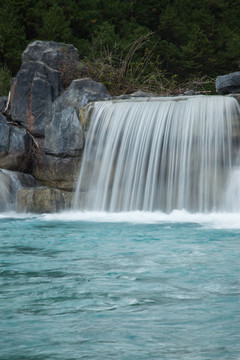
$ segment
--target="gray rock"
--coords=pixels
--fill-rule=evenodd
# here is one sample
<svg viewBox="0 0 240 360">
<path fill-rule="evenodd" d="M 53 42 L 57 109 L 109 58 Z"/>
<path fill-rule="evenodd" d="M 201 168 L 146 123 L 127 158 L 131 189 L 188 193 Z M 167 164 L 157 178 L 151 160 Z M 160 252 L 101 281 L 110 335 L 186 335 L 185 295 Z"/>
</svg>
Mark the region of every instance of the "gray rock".
<svg viewBox="0 0 240 360">
<path fill-rule="evenodd" d="M 34 164 L 32 173 L 35 178 L 43 185 L 50 187 L 58 188 L 64 190 L 71 191 L 75 188 L 80 166 L 81 157 L 59 157 L 43 154 L 42 156 L 37 158 Z"/>
<path fill-rule="evenodd" d="M 13 125 L 8 123 L 6 118 L 0 113 L 0 168 L 11 170 L 19 170 L 19 169 L 23 170 L 28 164 L 24 161 L 28 152 L 30 144 L 30 137 L 26 130 Z"/>
<path fill-rule="evenodd" d="M 218 76 L 216 79 L 216 91 L 221 94 L 227 94 L 236 93 L 240 93 L 240 71 L 238 72 L 236 72 L 221 76 Z"/>
<path fill-rule="evenodd" d="M 71 106 L 70 106 L 58 112 L 53 111 L 53 117 L 51 122 L 47 125 L 45 133 L 45 143 L 44 141 L 45 152 L 48 154 L 58 156 L 78 156 L 83 148 L 84 142 L 84 138 L 83 129 L 80 121 L 77 114 L 76 110 Z"/>
<path fill-rule="evenodd" d="M 8 97 L 4 96 L 2 97 L 0 97 L 0 112 L 3 112 L 5 110 L 7 103 Z"/>
<path fill-rule="evenodd" d="M 146 92 L 139 90 L 135 92 L 130 94 L 124 94 L 117 96 L 112 97 L 115 99 L 118 99 L 123 100 L 128 99 L 142 97 L 146 98 L 157 97 L 157 95 L 153 93 Z"/>
<path fill-rule="evenodd" d="M 0 115 L 0 158 L 8 153 L 9 145 L 9 140 L 10 126 L 7 122 L 7 120 L 5 116 L 1 114 Z"/>
<path fill-rule="evenodd" d="M 131 97 L 156 97 L 156 94 L 145 92 L 144 92 L 140 90 L 137 91 L 131 94 Z"/>
<path fill-rule="evenodd" d="M 91 101 L 101 100 L 107 98 L 111 98 L 104 85 L 87 78 L 74 80 L 66 91 L 61 96 L 57 98 L 52 107 L 52 121 L 46 126 L 44 148 L 46 154 L 60 157 L 61 156 L 79 156 L 84 144 L 84 133 L 81 122 L 79 119 L 82 107 Z"/>
<path fill-rule="evenodd" d="M 117 96 L 113 96 L 113 99 L 118 99 L 116 100 L 120 99 L 119 100 L 131 99 L 131 95 L 129 94 L 124 94 Z"/>
<path fill-rule="evenodd" d="M 67 44 L 51 41 L 42 41 L 38 40 L 29 44 L 25 50 L 22 55 L 22 63 L 26 63 L 30 61 L 35 61 L 44 63 L 53 69 L 60 71 L 62 67 L 70 62 L 78 62 L 79 58 L 78 50 L 71 44 Z"/>
<path fill-rule="evenodd" d="M 22 65 L 16 77 L 11 90 L 11 113 L 12 119 L 18 122 L 32 134 L 36 136 L 44 136 L 45 132 L 45 126 L 51 119 L 52 102 L 57 98 L 63 89 L 61 81 L 61 73 L 50 68 L 43 63 L 30 61 Z"/>
<path fill-rule="evenodd" d="M 188 96 L 198 95 L 197 94 L 194 90 L 188 90 L 184 92 L 183 95 Z"/>
<path fill-rule="evenodd" d="M 89 78 L 83 78 L 79 79 L 73 80 L 71 84 L 68 88 L 55 102 L 54 106 L 56 112 L 61 111 L 67 107 L 72 106 L 78 111 L 84 106 L 88 103 L 92 101 L 98 101 L 106 99 L 111 99 L 110 95 L 103 84 L 96 82 Z"/>
</svg>

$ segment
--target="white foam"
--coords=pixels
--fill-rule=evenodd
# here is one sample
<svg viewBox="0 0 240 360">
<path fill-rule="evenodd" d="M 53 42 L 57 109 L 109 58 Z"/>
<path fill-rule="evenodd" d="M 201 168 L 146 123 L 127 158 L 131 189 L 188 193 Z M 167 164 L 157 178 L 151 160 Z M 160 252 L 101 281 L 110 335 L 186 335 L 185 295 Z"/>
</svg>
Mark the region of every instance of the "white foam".
<svg viewBox="0 0 240 360">
<path fill-rule="evenodd" d="M 111 213 L 105 212 L 83 211 L 70 211 L 54 214 L 45 214 L 41 216 L 41 219 L 49 221 L 74 221 L 95 222 L 120 223 L 122 222 L 136 224 L 180 223 L 193 223 L 201 225 L 205 227 L 221 229 L 240 229 L 240 213 L 191 213 L 184 210 L 175 210 L 169 214 L 161 212 L 145 212 L 139 211 Z"/>
<path fill-rule="evenodd" d="M 0 213 L 0 220 L 3 219 L 13 219 L 20 220 L 35 219 L 39 218 L 39 216 L 38 214 L 28 213 L 19 213 L 15 211 L 6 211 L 8 212 L 4 212 Z"/>
<path fill-rule="evenodd" d="M 13 212 L 8 212 L 0 213 L 0 219 L 9 219 L 30 220 L 49 221 L 72 222 L 84 222 L 107 223 L 118 223 L 141 224 L 197 224 L 205 228 L 224 229 L 240 229 L 240 212 L 228 213 L 219 212 L 211 213 L 191 213 L 184 210 L 175 210 L 168 214 L 159 211 L 153 212 L 149 212 L 137 211 L 112 213 L 108 212 L 86 211 L 67 211 L 58 213 L 46 214 L 21 213 Z"/>
</svg>

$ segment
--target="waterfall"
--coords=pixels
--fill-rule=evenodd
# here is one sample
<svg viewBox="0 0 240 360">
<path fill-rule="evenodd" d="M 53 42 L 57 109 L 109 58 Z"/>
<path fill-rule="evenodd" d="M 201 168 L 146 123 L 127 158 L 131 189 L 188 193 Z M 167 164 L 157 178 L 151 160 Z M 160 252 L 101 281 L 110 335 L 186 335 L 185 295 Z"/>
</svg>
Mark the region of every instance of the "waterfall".
<svg viewBox="0 0 240 360">
<path fill-rule="evenodd" d="M 20 187 L 21 187 L 21 183 L 18 177 L 16 172 L 3 169 L 0 169 L 0 211 L 4 211 L 15 210 L 16 208 L 17 192 Z"/>
<path fill-rule="evenodd" d="M 4 169 L 0 169 L 0 212 L 13 211 L 17 210 L 17 196 L 18 190 L 24 187 L 31 187 L 37 185 L 34 179 L 31 175 L 9 170 Z"/>
<path fill-rule="evenodd" d="M 240 212 L 240 151 L 239 149 L 238 155 L 233 166 L 230 174 L 229 175 L 226 191 L 225 197 L 225 201 L 224 206 L 225 204 L 225 209 L 236 212 Z"/>
<path fill-rule="evenodd" d="M 142 210 L 147 211 L 153 211 L 160 210 L 168 213 L 175 209 L 185 209 L 192 212 L 204 212 L 230 210 L 232 202 L 226 202 L 226 191 L 238 148 L 238 137 L 240 118 L 240 111 L 238 101 L 232 97 L 214 96 L 195 96 L 191 97 L 157 98 L 95 102 L 91 111 L 91 119 L 75 195 L 75 208 L 87 210 L 108 211 L 112 212 Z"/>
</svg>

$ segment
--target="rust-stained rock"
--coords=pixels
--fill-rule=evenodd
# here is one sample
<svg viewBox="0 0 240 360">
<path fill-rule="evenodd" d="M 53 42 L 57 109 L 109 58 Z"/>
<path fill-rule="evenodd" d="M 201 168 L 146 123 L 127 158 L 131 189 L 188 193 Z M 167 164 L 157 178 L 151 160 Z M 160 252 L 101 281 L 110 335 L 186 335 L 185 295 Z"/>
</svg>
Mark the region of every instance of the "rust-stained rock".
<svg viewBox="0 0 240 360">
<path fill-rule="evenodd" d="M 11 88 L 11 111 L 10 113 L 13 120 L 19 123 L 31 133 L 31 135 L 44 137 L 45 133 L 45 128 L 47 124 L 51 119 L 52 115 L 52 103 L 60 94 L 63 89 L 61 81 L 61 74 L 56 70 L 50 68 L 46 65 L 40 62 L 29 61 L 29 62 L 23 64 L 20 69 Z"/>
</svg>

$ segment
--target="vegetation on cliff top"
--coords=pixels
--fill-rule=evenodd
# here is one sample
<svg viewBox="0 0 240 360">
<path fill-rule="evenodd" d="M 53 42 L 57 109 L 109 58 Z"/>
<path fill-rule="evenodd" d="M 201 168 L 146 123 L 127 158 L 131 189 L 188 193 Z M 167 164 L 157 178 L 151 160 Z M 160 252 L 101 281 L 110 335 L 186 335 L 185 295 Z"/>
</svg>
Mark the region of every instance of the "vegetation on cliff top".
<svg viewBox="0 0 240 360">
<path fill-rule="evenodd" d="M 79 51 L 80 57 L 89 67 L 90 75 L 103 82 L 108 88 L 115 86 L 114 93 L 120 93 L 134 89 L 138 86 L 145 90 L 156 91 L 168 89 L 173 92 L 183 83 L 190 82 L 196 86 L 210 82 L 208 79 L 214 78 L 218 75 L 239 70 L 240 56 L 240 30 L 239 23 L 240 13 L 239 0 L 95 0 L 8 0 L 1 5 L 0 20 L 0 65 L 2 72 L 10 70 L 12 75 L 16 74 L 21 62 L 21 55 L 28 43 L 36 39 L 72 43 Z M 120 77 L 125 80 L 121 86 Z"/>
</svg>

